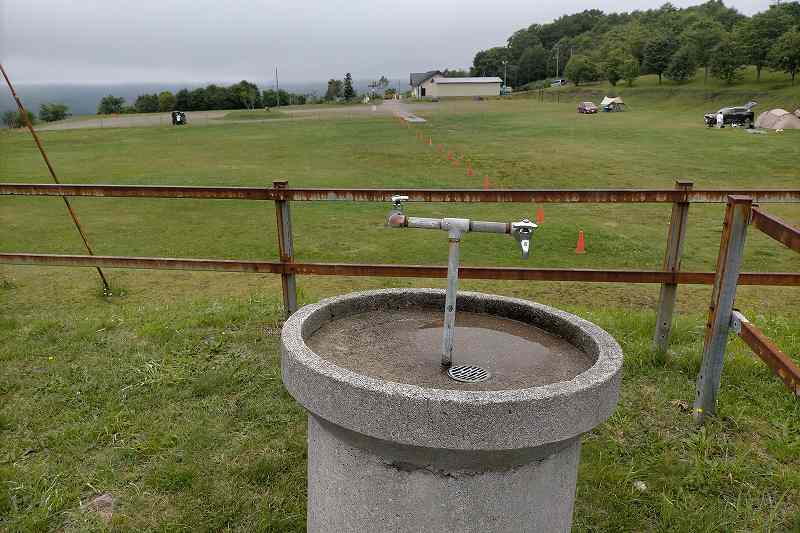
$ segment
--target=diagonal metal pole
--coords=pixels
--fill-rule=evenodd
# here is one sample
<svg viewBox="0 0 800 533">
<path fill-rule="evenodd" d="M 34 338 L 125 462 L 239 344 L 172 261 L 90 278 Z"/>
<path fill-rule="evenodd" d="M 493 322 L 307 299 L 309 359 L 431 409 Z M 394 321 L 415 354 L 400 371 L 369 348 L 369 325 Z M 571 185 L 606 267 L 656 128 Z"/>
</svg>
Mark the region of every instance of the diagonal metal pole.
<svg viewBox="0 0 800 533">
<path fill-rule="evenodd" d="M 751 220 L 752 202 L 751 197 L 730 195 L 728 200 L 716 269 L 716 273 L 705 336 L 703 358 L 696 384 L 696 398 L 694 404 L 694 420 L 701 425 L 706 417 L 716 415 L 717 394 L 720 386 L 725 353 L 743 252 L 747 228 Z"/>
<path fill-rule="evenodd" d="M 16 102 L 20 114 L 32 136 L 43 158 L 53 180 L 57 184 L 61 184 L 54 170 L 35 130 L 28 116 L 27 112 L 15 90 L 6 72 L 0 63 L 0 70 L 11 92 L 12 96 Z M 94 255 L 92 248 L 76 214 L 66 196 L 61 196 L 64 203 L 89 255 Z M 111 295 L 111 291 L 107 280 L 101 268 L 95 267 L 102 281 L 104 294 Z"/>
</svg>

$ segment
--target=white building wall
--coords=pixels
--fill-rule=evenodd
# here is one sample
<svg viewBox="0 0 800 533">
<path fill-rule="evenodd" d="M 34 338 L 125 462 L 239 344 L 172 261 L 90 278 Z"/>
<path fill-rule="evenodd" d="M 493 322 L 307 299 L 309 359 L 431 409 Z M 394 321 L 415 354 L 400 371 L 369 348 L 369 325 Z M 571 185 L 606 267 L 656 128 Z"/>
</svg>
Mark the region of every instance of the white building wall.
<svg viewBox="0 0 800 533">
<path fill-rule="evenodd" d="M 474 96 L 499 96 L 501 84 L 498 82 L 489 82 L 485 83 L 458 83 L 436 84 L 434 89 L 426 91 L 430 97 L 454 97 L 463 96 L 467 97 Z"/>
<path fill-rule="evenodd" d="M 443 75 L 437 74 L 431 78 L 422 83 L 416 90 L 417 91 L 416 96 L 419 98 L 423 97 L 421 93 L 421 88 L 425 88 L 425 97 L 434 97 L 435 87 L 435 80 L 443 78 Z"/>
</svg>

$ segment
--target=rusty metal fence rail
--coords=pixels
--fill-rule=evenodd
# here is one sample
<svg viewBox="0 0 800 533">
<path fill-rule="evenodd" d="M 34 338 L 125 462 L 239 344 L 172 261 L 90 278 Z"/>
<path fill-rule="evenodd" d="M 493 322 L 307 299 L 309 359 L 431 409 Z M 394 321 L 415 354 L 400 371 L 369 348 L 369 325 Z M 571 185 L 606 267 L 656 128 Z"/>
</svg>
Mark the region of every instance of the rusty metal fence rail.
<svg viewBox="0 0 800 533">
<path fill-rule="evenodd" d="M 704 344 L 703 358 L 697 379 L 694 415 L 696 421 L 701 424 L 706 417 L 715 413 L 729 331 L 733 330 L 773 371 L 786 385 L 794 395 L 800 397 L 800 367 L 781 350 L 740 312 L 734 309 L 736 289 L 741 280 L 740 269 L 748 226 L 752 224 L 757 229 L 796 252 L 800 253 L 800 229 L 753 206 L 753 200 L 750 196 L 733 195 L 728 198 L 708 319 Z"/>
<path fill-rule="evenodd" d="M 0 195 L 123 198 L 175 198 L 274 201 L 276 209 L 279 261 L 265 261 L 18 253 L 0 253 L 0 264 L 154 269 L 265 273 L 281 275 L 284 310 L 287 315 L 297 310 L 296 275 L 303 275 L 446 278 L 446 266 L 418 265 L 319 263 L 294 262 L 290 207 L 292 201 L 325 201 L 388 202 L 393 195 L 401 194 L 416 202 L 563 203 L 659 203 L 673 205 L 663 270 L 580 269 L 554 268 L 460 267 L 459 276 L 466 279 L 640 283 L 662 284 L 653 343 L 656 349 L 664 350 L 668 345 L 678 284 L 714 284 L 716 295 L 721 269 L 719 263 L 715 272 L 681 272 L 680 265 L 689 206 L 693 204 L 726 203 L 731 210 L 729 196 L 746 198 L 761 203 L 800 203 L 800 189 L 695 190 L 691 182 L 677 181 L 674 189 L 626 189 L 552 190 L 532 189 L 494 190 L 472 189 L 415 189 L 289 188 L 286 181 L 274 181 L 272 187 L 225 187 L 0 183 Z M 800 272 L 737 272 L 737 283 L 752 285 L 800 286 Z M 798 238 L 767 214 L 755 218 L 756 226 L 788 245 L 796 247 Z M 726 245 L 730 226 L 726 224 L 720 254 Z"/>
</svg>

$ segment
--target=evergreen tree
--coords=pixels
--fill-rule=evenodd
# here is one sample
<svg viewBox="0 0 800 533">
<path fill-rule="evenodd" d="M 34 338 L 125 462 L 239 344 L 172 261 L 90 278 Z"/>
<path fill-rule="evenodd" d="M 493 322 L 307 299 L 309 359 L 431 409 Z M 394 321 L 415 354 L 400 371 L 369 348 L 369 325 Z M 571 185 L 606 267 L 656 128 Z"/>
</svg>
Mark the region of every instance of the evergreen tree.
<svg viewBox="0 0 800 533">
<path fill-rule="evenodd" d="M 353 87 L 351 74 L 348 72 L 345 76 L 344 81 L 343 92 L 343 96 L 346 100 L 350 100 L 356 97 L 356 93 Z"/>
</svg>

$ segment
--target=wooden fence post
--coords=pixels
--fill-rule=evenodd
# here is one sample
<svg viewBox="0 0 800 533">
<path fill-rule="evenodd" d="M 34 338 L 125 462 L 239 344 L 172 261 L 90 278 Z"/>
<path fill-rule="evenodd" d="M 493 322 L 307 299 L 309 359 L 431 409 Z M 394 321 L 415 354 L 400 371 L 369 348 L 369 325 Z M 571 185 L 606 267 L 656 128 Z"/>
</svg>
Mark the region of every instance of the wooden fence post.
<svg viewBox="0 0 800 533">
<path fill-rule="evenodd" d="M 677 273 L 680 269 L 682 252 L 690 203 L 682 201 L 673 204 L 667 239 L 667 245 L 662 269 Z M 674 309 L 677 295 L 677 283 L 665 283 L 661 285 L 653 344 L 656 351 L 662 352 L 667 350 L 672 327 Z M 675 184 L 676 189 L 686 191 L 692 190 L 693 182 L 677 180 Z"/>
<path fill-rule="evenodd" d="M 700 424 L 704 422 L 706 416 L 713 416 L 716 412 L 716 399 L 720 384 L 726 346 L 742 258 L 747 227 L 751 218 L 752 200 L 749 196 L 728 196 L 723 229 L 716 268 L 716 272 L 705 337 L 703 358 L 696 385 L 696 398 L 694 404 L 694 417 L 696 422 Z"/>
<path fill-rule="evenodd" d="M 280 261 L 284 264 L 293 262 L 293 238 L 289 202 L 286 200 L 277 199 L 275 202 L 275 207 L 277 227 L 277 234 L 279 249 Z M 283 272 L 281 276 L 284 313 L 287 318 L 298 309 L 297 299 L 295 274 Z M 288 181 L 273 181 L 273 187 L 277 189 L 283 189 L 287 187 Z"/>
</svg>

